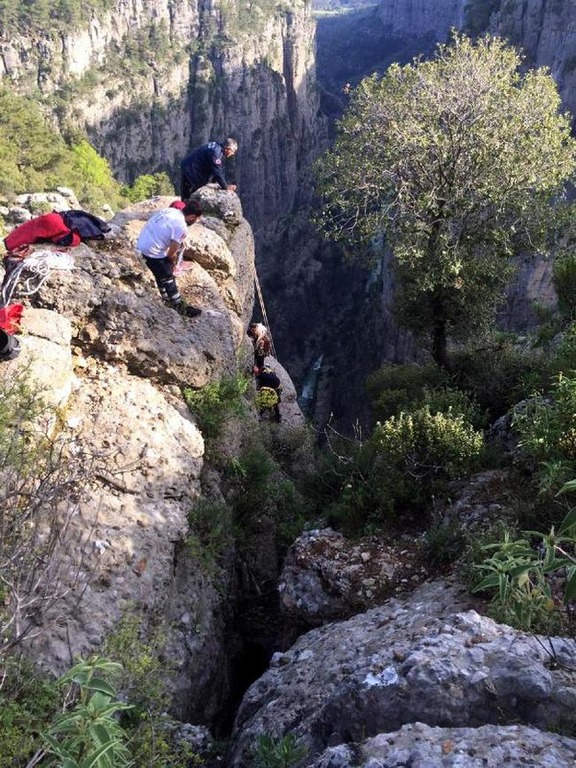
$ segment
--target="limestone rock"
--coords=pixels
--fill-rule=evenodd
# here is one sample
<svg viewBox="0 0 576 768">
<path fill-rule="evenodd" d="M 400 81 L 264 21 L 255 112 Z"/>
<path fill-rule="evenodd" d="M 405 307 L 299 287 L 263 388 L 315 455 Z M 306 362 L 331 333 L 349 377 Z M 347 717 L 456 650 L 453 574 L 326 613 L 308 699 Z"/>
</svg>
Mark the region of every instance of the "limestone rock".
<svg viewBox="0 0 576 768">
<path fill-rule="evenodd" d="M 377 603 L 390 594 L 394 576 L 402 561 L 398 547 L 388 546 L 376 537 L 363 539 L 356 542 L 349 541 L 341 534 L 329 529 L 308 531 L 301 535 L 291 547 L 286 557 L 279 585 L 281 605 L 283 611 L 299 620 L 313 625 L 336 618 L 340 618 Z"/>
<path fill-rule="evenodd" d="M 542 768 L 567 768 L 573 765 L 576 746 L 576 740 L 554 733 L 540 731 L 530 727 L 518 725 L 503 726 L 497 725 L 487 725 L 476 728 L 449 728 L 431 727 L 422 723 L 404 725 L 399 731 L 382 734 L 368 740 L 359 748 L 354 749 L 347 745 L 328 748 L 319 759 L 313 762 L 311 768 L 347 768 L 352 765 L 362 768 L 403 768 L 408 765 L 414 768 L 497 768 L 503 765 L 512 767 L 535 766 Z"/>
<path fill-rule="evenodd" d="M 78 657 L 89 657 L 126 612 L 134 611 L 145 624 L 163 616 L 169 627 L 166 651 L 177 667 L 170 681 L 176 713 L 195 722 L 216 717 L 229 693 L 230 676 L 226 634 L 228 617 L 226 573 L 211 574 L 187 545 L 188 516 L 201 491 L 201 476 L 204 465 L 204 440 L 182 397 L 182 387 L 198 387 L 238 371 L 237 354 L 247 346 L 246 328 L 252 312 L 254 248 L 250 227 L 244 219 L 226 224 L 215 209 L 211 217 L 227 235 L 225 240 L 211 230 L 203 245 L 207 260 L 204 267 L 195 262 L 177 278 L 183 297 L 204 309 L 198 318 L 185 318 L 163 305 L 151 274 L 133 250 L 137 234 L 152 211 L 170 204 L 173 198 L 159 198 L 136 205 L 116 216 L 114 232 L 103 240 L 66 250 L 71 268 L 51 268 L 36 292 L 28 296 L 17 285 L 12 299 L 25 304 L 20 336 L 22 354 L 0 365 L 0 379 L 29 374 L 48 402 L 59 407 L 59 431 L 65 440 L 66 460 L 81 476 L 60 511 L 67 525 L 58 554 L 60 600 L 38 617 L 27 648 L 45 668 L 60 674 Z M 221 252 L 229 253 L 229 273 L 217 274 Z M 55 248 L 42 246 L 43 250 L 59 253 Z M 190 229 L 202 233 L 202 224 Z"/>
<path fill-rule="evenodd" d="M 429 582 L 405 599 L 392 599 L 381 606 L 343 622 L 325 625 L 302 636 L 288 652 L 275 654 L 269 670 L 247 691 L 237 716 L 229 766 L 243 765 L 259 734 L 266 733 L 279 737 L 291 731 L 308 750 L 308 757 L 298 765 L 310 765 L 329 746 L 361 742 L 381 734 L 391 734 L 406 725 L 418 723 L 445 728 L 478 728 L 497 722 L 503 726 L 522 724 L 544 730 L 556 729 L 561 722 L 563 732 L 573 732 L 575 717 L 572 673 L 576 644 L 573 640 L 553 638 L 550 645 L 533 636 L 516 631 L 466 609 L 470 599 L 445 582 Z M 347 765 L 337 761 L 323 765 Z"/>
</svg>

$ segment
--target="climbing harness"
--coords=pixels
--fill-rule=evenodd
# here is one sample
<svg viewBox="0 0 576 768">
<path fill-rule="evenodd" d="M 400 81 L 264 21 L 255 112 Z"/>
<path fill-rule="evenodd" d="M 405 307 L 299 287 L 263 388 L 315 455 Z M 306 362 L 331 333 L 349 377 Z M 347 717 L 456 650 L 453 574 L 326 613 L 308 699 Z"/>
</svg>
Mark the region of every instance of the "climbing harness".
<svg viewBox="0 0 576 768">
<path fill-rule="evenodd" d="M 266 327 L 268 331 L 268 336 L 270 340 L 271 354 L 276 358 L 277 358 L 269 322 L 268 320 L 265 306 L 262 292 L 259 280 L 256 269 L 254 269 L 254 280 L 257 294 L 262 313 Z"/>
</svg>

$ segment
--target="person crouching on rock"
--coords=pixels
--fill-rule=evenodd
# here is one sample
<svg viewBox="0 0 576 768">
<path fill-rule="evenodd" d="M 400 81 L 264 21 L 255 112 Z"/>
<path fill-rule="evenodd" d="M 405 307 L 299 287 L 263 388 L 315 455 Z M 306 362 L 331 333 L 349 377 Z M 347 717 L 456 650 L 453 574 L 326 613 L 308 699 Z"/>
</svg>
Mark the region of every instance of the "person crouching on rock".
<svg viewBox="0 0 576 768">
<path fill-rule="evenodd" d="M 201 313 L 200 309 L 187 304 L 180 295 L 174 275 L 174 268 L 177 264 L 179 252 L 187 235 L 187 228 L 198 220 L 203 213 L 198 201 L 190 201 L 181 208 L 172 206 L 154 213 L 146 223 L 139 236 L 136 245 L 137 249 L 142 255 L 146 264 L 154 276 L 161 296 L 168 306 L 176 310 L 179 314 L 193 318 Z"/>
</svg>

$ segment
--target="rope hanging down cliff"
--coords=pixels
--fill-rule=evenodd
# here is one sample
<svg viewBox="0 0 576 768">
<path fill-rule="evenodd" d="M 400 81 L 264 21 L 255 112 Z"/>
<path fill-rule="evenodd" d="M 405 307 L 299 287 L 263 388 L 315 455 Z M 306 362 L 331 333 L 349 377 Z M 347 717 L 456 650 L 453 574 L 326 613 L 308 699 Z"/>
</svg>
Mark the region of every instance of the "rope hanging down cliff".
<svg viewBox="0 0 576 768">
<path fill-rule="evenodd" d="M 277 359 L 276 351 L 274 345 L 270 325 L 268 319 L 263 296 L 260 283 L 256 269 L 254 267 L 254 280 L 257 294 L 263 318 L 267 329 L 270 342 L 271 350 L 272 355 Z"/>
</svg>

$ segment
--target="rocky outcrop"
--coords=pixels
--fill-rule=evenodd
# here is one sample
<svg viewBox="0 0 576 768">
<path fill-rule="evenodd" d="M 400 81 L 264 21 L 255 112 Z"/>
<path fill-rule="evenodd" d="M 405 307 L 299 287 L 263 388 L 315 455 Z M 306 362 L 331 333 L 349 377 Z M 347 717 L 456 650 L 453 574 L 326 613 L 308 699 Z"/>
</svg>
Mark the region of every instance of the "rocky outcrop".
<svg viewBox="0 0 576 768">
<path fill-rule="evenodd" d="M 396 599 L 344 622 L 326 625 L 302 636 L 288 652 L 275 654 L 269 671 L 248 690 L 237 717 L 229 766 L 244 766 L 260 735 L 265 733 L 277 739 L 290 732 L 307 754 L 298 766 L 397 765 L 474 765 L 476 746 L 493 766 L 498 758 L 507 754 L 522 757 L 526 748 L 512 741 L 525 733 L 538 755 L 548 746 L 560 761 L 555 765 L 570 766 L 575 741 L 547 732 L 573 733 L 574 721 L 573 663 L 576 651 L 575 641 L 555 638 L 548 641 L 510 629 L 470 610 L 470 599 L 446 582 L 426 583 L 405 600 Z M 409 741 L 422 731 L 423 745 Z M 424 756 L 434 757 L 427 763 Z"/>
<path fill-rule="evenodd" d="M 205 470 L 204 439 L 182 398 L 183 387 L 197 388 L 239 370 L 237 360 L 248 360 L 252 350 L 245 332 L 252 311 L 254 251 L 251 231 L 236 195 L 207 189 L 200 193 L 207 216 L 189 229 L 183 272 L 177 278 L 184 298 L 202 308 L 201 316 L 188 320 L 162 304 L 152 276 L 133 249 L 136 237 L 150 213 L 172 201 L 162 197 L 133 206 L 111 220 L 112 232 L 103 240 L 67 250 L 70 269 L 51 268 L 38 291 L 24 301 L 20 356 L 0 366 L 0 376 L 4 382 L 23 376 L 34 383 L 50 407 L 57 409 L 57 429 L 64 438 L 65 453 L 83 479 L 61 510 L 66 522 L 58 554 L 60 599 L 36 618 L 30 641 L 35 659 L 54 672 L 64 672 L 76 658 L 94 653 L 122 615 L 133 613 L 148 627 L 164 620 L 169 628 L 167 644 L 176 669 L 171 681 L 175 696 L 175 711 L 185 718 L 211 722 L 230 693 L 229 630 L 235 568 L 209 570 L 187 545 L 189 533 L 188 515 L 200 494 Z M 229 426 L 227 449 L 232 457 L 242 441 L 241 428 Z M 294 389 L 286 379 L 286 397 L 297 421 Z M 12 301 L 19 298 L 18 283 Z"/>
<path fill-rule="evenodd" d="M 347 768 L 351 765 L 361 768 L 403 768 L 408 765 L 418 768 L 442 768 L 461 766 L 468 768 L 485 768 L 503 765 L 514 766 L 538 766 L 542 768 L 558 768 L 572 766 L 576 740 L 524 726 L 511 726 L 488 725 L 477 728 L 449 728 L 431 727 L 421 722 L 404 726 L 398 731 L 381 734 L 367 741 L 358 748 L 343 745 L 327 749 L 319 759 L 312 764 L 312 768 Z"/>
<path fill-rule="evenodd" d="M 357 541 L 349 541 L 341 534 L 331 529 L 307 531 L 298 538 L 290 548 L 285 559 L 279 583 L 281 610 L 302 625 L 316 626 L 327 621 L 348 616 L 377 604 L 400 588 L 404 589 L 412 587 L 424 578 L 417 563 L 419 550 L 413 546 L 405 547 L 406 541 L 387 542 L 382 536 L 367 537 Z"/>
<path fill-rule="evenodd" d="M 131 183 L 137 175 L 167 170 L 178 183 L 180 161 L 190 148 L 210 139 L 221 139 L 233 134 L 241 145 L 233 172 L 238 183 L 247 217 L 256 231 L 295 204 L 299 173 L 317 152 L 325 130 L 319 111 L 314 75 L 314 25 L 308 3 L 298 3 L 289 11 L 262 10 L 256 2 L 248 14 L 242 2 L 190 4 L 187 0 L 143 0 L 131 5 L 119 0 L 110 11 L 100 11 L 81 29 L 69 34 L 38 33 L 32 37 L 13 37 L 0 41 L 0 78 L 23 93 L 38 88 L 46 95 L 60 94 L 60 119 L 86 129 L 93 145 L 105 156 L 120 179 Z"/>
</svg>

